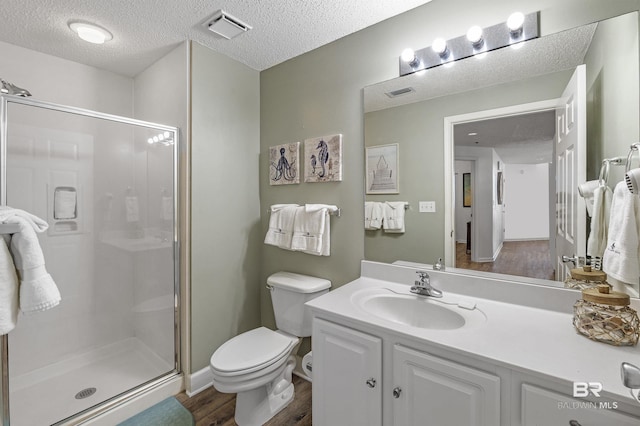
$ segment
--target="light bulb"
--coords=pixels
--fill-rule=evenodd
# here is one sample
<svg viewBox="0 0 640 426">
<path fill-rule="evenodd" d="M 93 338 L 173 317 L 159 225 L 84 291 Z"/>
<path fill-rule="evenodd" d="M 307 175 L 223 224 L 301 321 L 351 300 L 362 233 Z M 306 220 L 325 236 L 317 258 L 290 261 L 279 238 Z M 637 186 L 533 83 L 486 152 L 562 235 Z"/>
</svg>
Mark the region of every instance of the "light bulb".
<svg viewBox="0 0 640 426">
<path fill-rule="evenodd" d="M 159 143 L 159 139 L 158 136 L 153 136 L 153 142 L 157 143 L 158 141 Z"/>
<path fill-rule="evenodd" d="M 169 139 L 171 135 L 170 132 L 166 131 L 164 133 L 164 137 L 167 139 Z"/>
<path fill-rule="evenodd" d="M 483 38 L 483 33 L 482 29 L 478 26 L 472 26 L 467 32 L 466 36 L 469 42 L 470 41 L 474 46 L 478 45 L 482 42 Z"/>
<path fill-rule="evenodd" d="M 154 143 L 153 139 L 151 138 L 150 137 L 147 141 L 147 143 L 151 145 L 152 144 Z"/>
<path fill-rule="evenodd" d="M 414 50 L 410 48 L 407 48 L 402 51 L 401 56 L 402 61 L 409 63 L 413 63 L 416 59 Z"/>
<path fill-rule="evenodd" d="M 165 139 L 164 134 L 159 134 L 158 137 L 159 140 L 162 141 Z"/>
<path fill-rule="evenodd" d="M 509 17 L 507 21 L 507 25 L 511 33 L 516 33 L 522 30 L 525 18 L 524 14 L 520 12 L 513 12 Z"/>
<path fill-rule="evenodd" d="M 445 40 L 442 38 L 437 38 L 433 41 L 432 45 L 432 49 L 433 51 L 441 56 L 447 56 L 448 50 L 447 44 Z"/>
</svg>

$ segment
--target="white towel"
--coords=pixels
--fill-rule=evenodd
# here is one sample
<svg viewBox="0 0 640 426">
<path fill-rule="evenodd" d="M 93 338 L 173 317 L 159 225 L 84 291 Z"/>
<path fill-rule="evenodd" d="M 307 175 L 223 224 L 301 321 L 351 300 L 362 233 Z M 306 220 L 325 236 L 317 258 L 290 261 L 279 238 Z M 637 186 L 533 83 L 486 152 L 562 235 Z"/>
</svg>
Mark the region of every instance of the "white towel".
<svg viewBox="0 0 640 426">
<path fill-rule="evenodd" d="M 298 210 L 295 217 L 293 238 L 291 244 L 291 249 L 313 255 L 324 256 L 330 256 L 330 227 L 329 212 L 337 211 L 337 207 L 333 205 L 317 204 L 306 204 L 303 210 Z"/>
<path fill-rule="evenodd" d="M 630 193 L 624 180 L 616 185 L 611 206 L 610 223 L 607 244 L 603 259 L 603 269 L 608 275 L 617 280 L 637 288 L 640 277 L 639 239 L 640 221 L 640 197 Z"/>
<path fill-rule="evenodd" d="M 297 209 L 304 209 L 296 204 L 279 204 L 275 205 L 272 205 L 270 209 L 271 210 L 269 223 L 269 227 L 263 243 L 276 246 L 280 248 L 291 250 L 291 243 L 293 235 L 294 222 Z"/>
<path fill-rule="evenodd" d="M 16 326 L 18 311 L 18 281 L 12 257 L 4 238 L 0 238 L 0 335 L 9 333 Z"/>
<path fill-rule="evenodd" d="M 44 258 L 36 232 L 43 232 L 48 228 L 48 224 L 43 220 L 25 211 L 6 207 L 0 207 L 0 222 L 18 224 L 19 232 L 12 234 L 10 246 L 10 250 L 20 279 L 19 302 L 21 311 L 27 313 L 46 310 L 56 306 L 60 303 L 61 297 L 58 288 L 50 275 L 46 271 Z"/>
<path fill-rule="evenodd" d="M 585 199 L 585 203 L 588 215 L 591 217 L 593 216 L 594 198 L 594 193 L 600 185 L 600 180 L 591 180 L 578 185 L 578 191 L 581 196 Z"/>
<path fill-rule="evenodd" d="M 386 233 L 405 233 L 405 223 L 404 219 L 406 202 L 385 202 L 383 205 L 384 211 L 383 228 Z"/>
<path fill-rule="evenodd" d="M 383 204 L 379 202 L 365 202 L 365 230 L 377 230 L 381 228 L 382 224 L 383 214 L 384 216 L 383 208 Z"/>
<path fill-rule="evenodd" d="M 126 196 L 125 199 L 126 221 L 129 222 L 139 222 L 139 204 L 137 196 Z"/>
<path fill-rule="evenodd" d="M 591 226 L 587 244 L 587 254 L 593 257 L 603 257 L 607 244 L 608 233 L 612 198 L 613 195 L 611 189 L 606 185 L 599 185 L 594 191 Z"/>
</svg>

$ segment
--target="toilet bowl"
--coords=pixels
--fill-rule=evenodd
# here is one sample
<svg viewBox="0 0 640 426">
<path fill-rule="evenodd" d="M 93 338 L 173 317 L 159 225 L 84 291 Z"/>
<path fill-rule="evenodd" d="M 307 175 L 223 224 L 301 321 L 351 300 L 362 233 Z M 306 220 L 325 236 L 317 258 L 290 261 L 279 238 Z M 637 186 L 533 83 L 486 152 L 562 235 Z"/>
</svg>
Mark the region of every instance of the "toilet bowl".
<svg viewBox="0 0 640 426">
<path fill-rule="evenodd" d="M 304 303 L 329 291 L 331 283 L 324 279 L 286 272 L 280 272 L 270 276 L 267 281 L 267 286 L 271 291 L 272 301 L 278 330 L 274 331 L 262 326 L 241 334 L 227 341 L 215 351 L 210 360 L 210 369 L 213 375 L 213 384 L 218 391 L 226 393 L 237 393 L 235 417 L 236 423 L 240 426 L 262 425 L 278 413 L 292 401 L 294 396 L 294 388 L 292 382 L 292 373 L 296 365 L 294 351 L 298 348 L 301 337 L 311 336 L 311 315 L 305 307 Z"/>
</svg>

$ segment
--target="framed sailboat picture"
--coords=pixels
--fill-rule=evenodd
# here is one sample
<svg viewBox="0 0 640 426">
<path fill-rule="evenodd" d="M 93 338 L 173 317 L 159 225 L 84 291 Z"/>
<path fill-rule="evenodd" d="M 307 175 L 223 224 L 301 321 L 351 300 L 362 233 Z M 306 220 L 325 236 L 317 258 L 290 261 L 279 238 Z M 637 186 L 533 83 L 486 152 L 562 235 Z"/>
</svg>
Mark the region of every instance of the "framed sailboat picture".
<svg viewBox="0 0 640 426">
<path fill-rule="evenodd" d="M 366 194 L 399 194 L 399 143 L 367 147 L 366 150 Z"/>
</svg>

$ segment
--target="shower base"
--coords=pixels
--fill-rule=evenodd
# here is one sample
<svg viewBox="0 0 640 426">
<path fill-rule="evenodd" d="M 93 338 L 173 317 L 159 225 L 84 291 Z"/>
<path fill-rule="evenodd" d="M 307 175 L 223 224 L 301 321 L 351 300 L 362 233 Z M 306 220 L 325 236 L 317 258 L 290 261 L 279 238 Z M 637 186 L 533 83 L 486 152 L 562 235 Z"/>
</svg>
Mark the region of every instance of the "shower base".
<svg viewBox="0 0 640 426">
<path fill-rule="evenodd" d="M 17 377 L 10 377 L 10 414 L 12 426 L 51 425 L 133 388 L 172 370 L 173 366 L 163 360 L 136 338 L 129 338 L 122 341 L 111 344 Z M 87 396 L 90 392 L 89 388 L 95 388 L 95 392 Z M 76 394 L 85 397 L 77 399 Z"/>
</svg>

